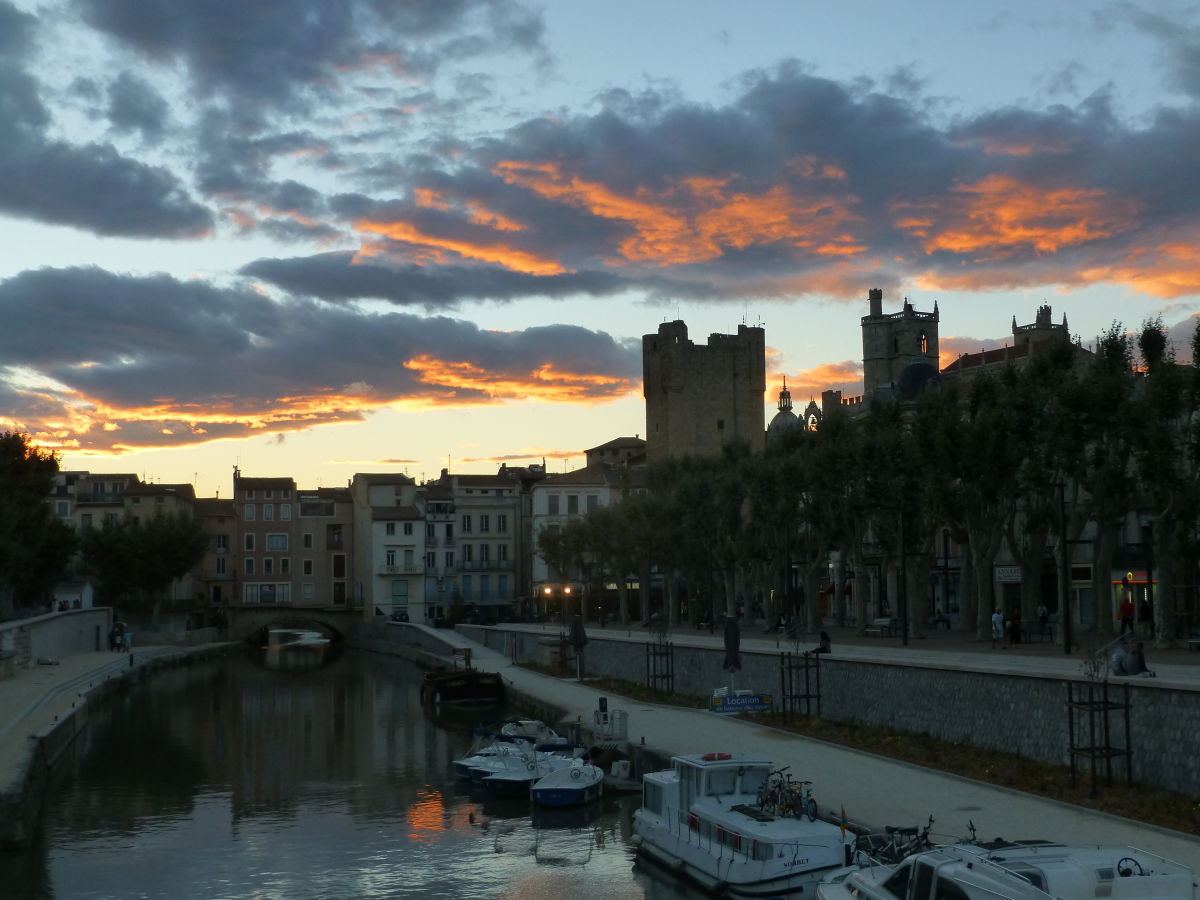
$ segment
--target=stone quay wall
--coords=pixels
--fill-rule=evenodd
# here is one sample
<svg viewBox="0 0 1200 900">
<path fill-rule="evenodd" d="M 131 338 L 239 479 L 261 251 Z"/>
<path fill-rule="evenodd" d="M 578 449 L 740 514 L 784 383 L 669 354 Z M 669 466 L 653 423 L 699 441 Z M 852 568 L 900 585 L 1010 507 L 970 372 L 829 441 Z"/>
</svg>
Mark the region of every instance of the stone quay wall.
<svg viewBox="0 0 1200 900">
<path fill-rule="evenodd" d="M 834 653 L 819 662 L 820 713 L 823 718 L 883 727 L 1065 766 L 1071 764 L 1068 684 L 1078 698 L 1091 690 L 1098 700 L 1106 686 L 1079 677 L 1047 676 L 978 669 L 966 670 L 933 663 L 840 658 Z M 1140 783 L 1200 798 L 1200 767 L 1196 763 L 1196 743 L 1200 730 L 1200 691 L 1147 679 L 1107 682 L 1108 700 L 1123 703 L 1128 692 L 1133 779 Z M 742 669 L 732 676 L 723 669 L 723 648 L 673 645 L 674 691 L 707 698 L 716 687 L 727 686 L 772 694 L 778 710 L 783 687 L 780 652 L 741 651 Z M 593 631 L 583 651 L 584 670 L 590 675 L 647 683 L 647 641 L 620 636 L 597 636 Z M 560 657 L 560 641 L 553 635 L 491 627 L 459 625 L 461 633 L 517 662 L 551 663 Z M 1123 711 L 1109 713 L 1109 739 L 1090 739 L 1088 713 L 1075 711 L 1075 746 L 1099 745 L 1126 746 Z M 793 694 L 817 691 L 816 668 L 809 670 L 809 687 L 805 689 L 802 671 L 793 678 Z M 1091 760 L 1077 755 L 1079 778 L 1090 778 Z M 1124 779 L 1125 759 L 1112 759 L 1113 779 Z M 678 748 L 680 752 L 737 749 L 735 748 Z M 1102 719 L 1095 719 L 1098 736 Z"/>
</svg>

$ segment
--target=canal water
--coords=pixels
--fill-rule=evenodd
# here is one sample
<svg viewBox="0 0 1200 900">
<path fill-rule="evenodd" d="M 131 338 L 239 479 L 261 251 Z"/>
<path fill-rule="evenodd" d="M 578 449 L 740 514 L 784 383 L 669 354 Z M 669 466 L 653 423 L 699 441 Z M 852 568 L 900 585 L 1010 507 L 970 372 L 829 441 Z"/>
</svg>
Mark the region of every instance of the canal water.
<svg viewBox="0 0 1200 900">
<path fill-rule="evenodd" d="M 525 800 L 498 801 L 455 780 L 450 762 L 466 753 L 479 714 L 433 719 L 418 700 L 419 670 L 400 658 L 346 651 L 275 659 L 240 654 L 160 671 L 143 683 L 124 686 L 95 712 L 48 799 L 39 838 L 31 849 L 0 854 L 0 897 L 16 900 L 85 900 L 107 898 L 350 900 L 357 898 L 492 898 L 608 900 L 645 897 L 678 900 L 700 896 L 655 870 L 635 866 L 629 826 L 637 795 L 607 797 L 585 810 L 540 814 Z"/>
</svg>

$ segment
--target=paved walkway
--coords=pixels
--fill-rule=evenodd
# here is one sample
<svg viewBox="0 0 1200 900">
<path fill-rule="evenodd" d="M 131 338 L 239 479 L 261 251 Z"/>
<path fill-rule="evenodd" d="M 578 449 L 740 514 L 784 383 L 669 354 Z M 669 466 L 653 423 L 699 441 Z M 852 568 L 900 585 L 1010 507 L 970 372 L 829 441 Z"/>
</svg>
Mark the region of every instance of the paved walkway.
<svg viewBox="0 0 1200 900">
<path fill-rule="evenodd" d="M 932 814 L 940 838 L 966 837 L 968 822 L 975 822 L 980 838 L 1039 838 L 1135 845 L 1200 869 L 1200 838 L 1158 828 L 789 734 L 700 710 L 687 710 L 609 697 L 609 709 L 628 712 L 630 740 L 667 752 L 741 752 L 764 755 L 799 777 L 812 776 L 818 802 L 827 807 L 844 807 L 851 820 L 874 824 L 922 824 Z M 74 655 L 56 665 L 20 670 L 13 678 L 0 681 L 0 791 L 8 787 L 30 751 L 30 736 L 45 732 L 95 681 L 116 676 L 129 666 L 129 656 L 101 652 Z M 852 641 L 849 635 L 833 631 L 833 653 L 866 658 L 906 658 L 918 663 L 997 667 L 1058 674 L 1079 670 L 1079 654 L 1067 658 L 1060 649 L 1031 646 L 1004 652 L 953 636 L 916 641 L 905 648 L 894 638 Z M 476 666 L 500 672 L 512 686 L 564 709 L 569 719 L 590 723 L 601 693 L 575 682 L 545 676 L 513 665 L 507 658 L 459 635 L 455 643 L 472 644 Z M 1150 661 L 1164 680 L 1200 686 L 1200 653 L 1154 654 Z M 189 652 L 174 647 L 143 647 L 133 652 L 135 666 L 153 657 Z M 791 641 L 777 648 L 774 638 L 745 634 L 744 649 L 792 649 Z M 675 642 L 720 643 L 720 636 L 681 630 L 671 636 Z M 645 629 L 623 629 L 630 639 L 645 639 Z M 557 634 L 558 626 L 545 626 L 544 630 Z"/>
</svg>

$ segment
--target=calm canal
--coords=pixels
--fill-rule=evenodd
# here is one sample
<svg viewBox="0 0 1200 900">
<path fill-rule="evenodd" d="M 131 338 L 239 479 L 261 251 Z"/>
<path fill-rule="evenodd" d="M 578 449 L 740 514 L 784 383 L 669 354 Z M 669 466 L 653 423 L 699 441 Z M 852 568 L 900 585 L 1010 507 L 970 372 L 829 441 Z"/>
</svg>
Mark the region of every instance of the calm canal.
<svg viewBox="0 0 1200 900">
<path fill-rule="evenodd" d="M 0 854 L 0 896 L 17 900 L 80 900 L 84 898 L 170 898 L 174 900 L 350 898 L 690 898 L 698 896 L 656 872 L 636 868 L 628 837 L 637 796 L 609 797 L 588 811 L 556 816 L 537 815 L 527 801 L 497 801 L 454 781 L 451 761 L 465 754 L 476 717 L 432 720 L 418 700 L 419 669 L 397 658 L 348 651 L 319 664 L 270 667 L 266 660 L 240 655 L 162 671 L 143 684 L 127 686 L 99 709 L 47 803 L 41 837 L 31 850 Z"/>
</svg>

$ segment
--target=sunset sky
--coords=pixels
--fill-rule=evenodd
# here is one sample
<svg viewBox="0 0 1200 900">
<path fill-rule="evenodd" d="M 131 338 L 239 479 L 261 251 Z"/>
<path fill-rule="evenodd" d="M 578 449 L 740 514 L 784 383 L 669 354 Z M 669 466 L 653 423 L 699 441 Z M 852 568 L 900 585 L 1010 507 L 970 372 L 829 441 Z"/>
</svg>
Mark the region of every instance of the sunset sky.
<svg viewBox="0 0 1200 900">
<path fill-rule="evenodd" d="M 417 479 L 546 460 L 551 472 L 580 466 L 582 449 L 644 430 L 640 336 L 682 318 L 696 342 L 744 323 L 765 326 L 769 367 L 765 423 L 784 374 L 799 404 L 824 387 L 861 390 L 859 322 L 870 287 L 885 289 L 885 310 L 940 307 L 943 358 L 1000 345 L 1045 302 L 1086 345 L 1115 320 L 1132 329 L 1160 313 L 1185 356 L 1200 288 L 1200 14 L 1196 4 L 927 0 L 912 3 L 688 0 L 525 3 L 514 0 L 0 0 L 0 429 L 21 429 L 61 454 L 63 467 L 196 484 L 199 494 L 229 496 L 233 465 L 254 476 L 294 476 L 302 487 L 343 485 L 354 472 L 404 471 Z"/>
</svg>

